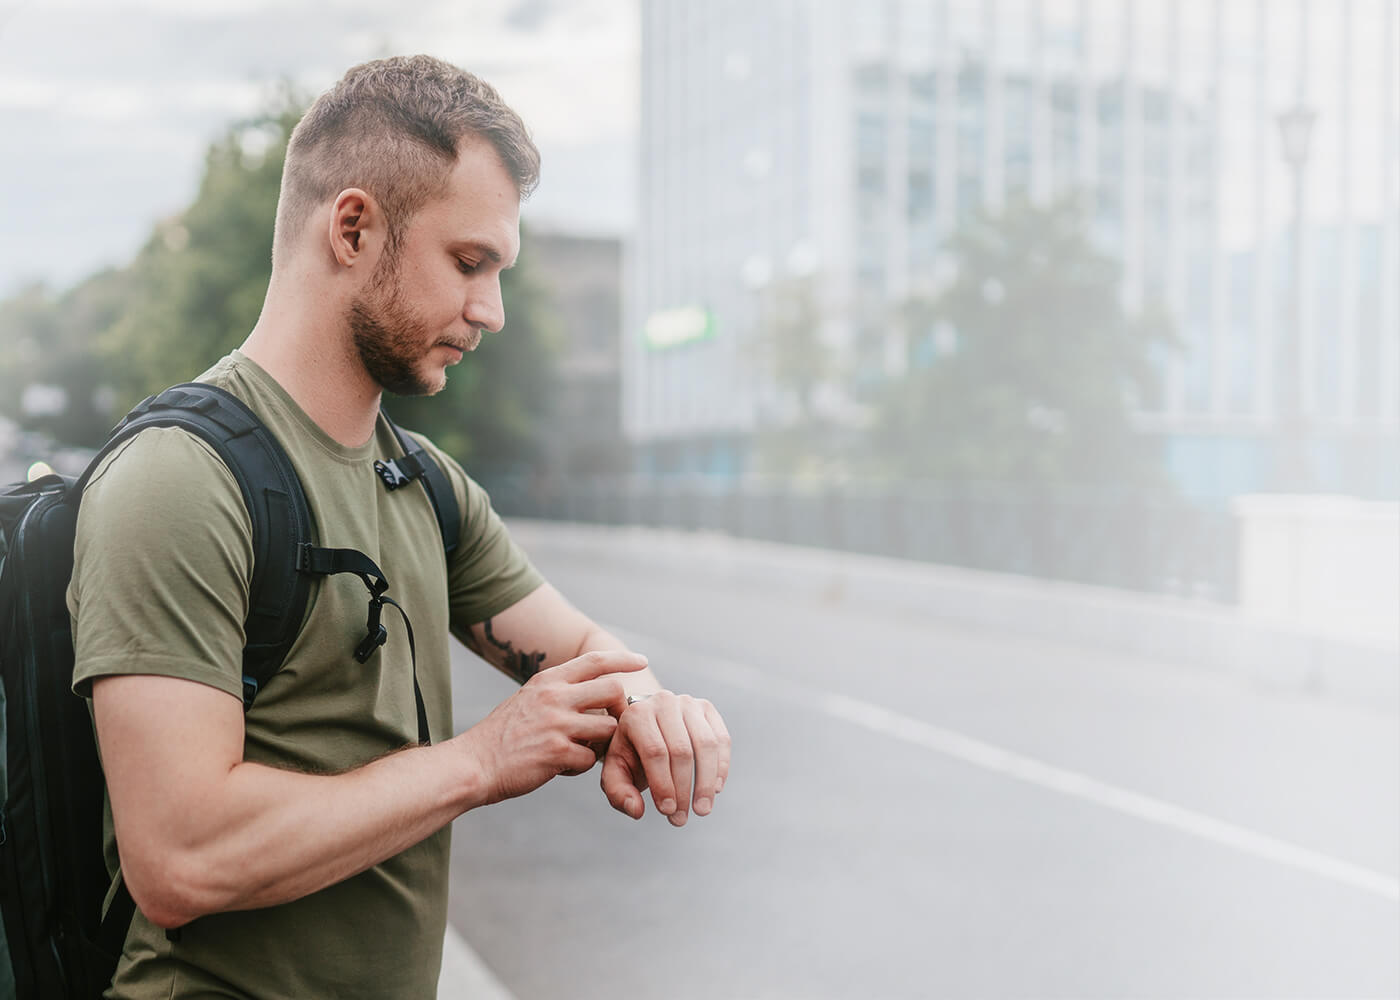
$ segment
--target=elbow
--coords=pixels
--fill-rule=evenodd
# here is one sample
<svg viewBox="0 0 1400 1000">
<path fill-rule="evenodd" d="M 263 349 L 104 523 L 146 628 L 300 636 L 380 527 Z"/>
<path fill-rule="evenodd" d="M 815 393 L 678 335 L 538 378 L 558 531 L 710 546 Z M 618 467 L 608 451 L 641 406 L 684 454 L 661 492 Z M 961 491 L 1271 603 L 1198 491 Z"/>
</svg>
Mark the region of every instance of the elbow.
<svg viewBox="0 0 1400 1000">
<path fill-rule="evenodd" d="M 163 929 L 178 928 L 200 917 L 226 908 L 207 876 L 207 868 L 179 851 L 157 852 L 148 857 L 130 857 L 125 853 L 121 854 L 123 878 L 137 907 L 150 922 Z"/>
</svg>

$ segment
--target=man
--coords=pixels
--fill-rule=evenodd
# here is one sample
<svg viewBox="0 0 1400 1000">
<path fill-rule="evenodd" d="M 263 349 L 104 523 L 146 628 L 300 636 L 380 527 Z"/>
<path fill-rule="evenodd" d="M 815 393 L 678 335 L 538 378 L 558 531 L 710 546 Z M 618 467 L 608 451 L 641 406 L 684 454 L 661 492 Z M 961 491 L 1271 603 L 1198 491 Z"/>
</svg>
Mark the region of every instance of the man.
<svg viewBox="0 0 1400 1000">
<path fill-rule="evenodd" d="M 446 918 L 449 823 L 464 811 L 531 791 L 556 775 L 587 772 L 603 746 L 601 787 L 614 808 L 640 819 L 645 790 L 674 826 L 709 812 L 728 772 L 729 736 L 713 705 L 663 690 L 641 657 L 586 618 L 541 578 L 508 537 L 479 487 L 425 440 L 450 477 L 463 516 L 462 541 L 446 565 L 433 511 L 422 489 L 385 490 L 372 464 L 400 451 L 380 411 L 381 392 L 434 393 L 445 385 L 446 369 L 504 323 L 499 278 L 519 252 L 518 209 L 537 179 L 538 155 L 519 119 L 487 84 L 439 60 L 413 56 L 356 66 L 312 106 L 290 139 L 277 217 L 272 276 L 261 317 L 242 347 L 201 376 L 241 397 L 278 436 L 303 482 L 322 546 L 360 549 L 382 568 L 416 635 L 416 673 L 406 629 L 389 620 L 390 640 L 362 665 L 350 654 L 364 632 L 366 589 L 351 575 L 321 578 L 299 640 L 245 717 L 239 668 L 253 559 L 250 518 L 231 473 L 202 441 L 175 427 L 145 430 L 95 473 L 82 502 L 69 600 L 76 648 L 75 691 L 91 697 L 110 804 L 108 867 L 119 869 L 138 906 L 109 997 L 428 998 L 435 995 Z M 479 724 L 452 737 L 448 631 L 523 685 Z M 419 746 L 415 686 L 420 687 L 432 743 Z"/>
</svg>

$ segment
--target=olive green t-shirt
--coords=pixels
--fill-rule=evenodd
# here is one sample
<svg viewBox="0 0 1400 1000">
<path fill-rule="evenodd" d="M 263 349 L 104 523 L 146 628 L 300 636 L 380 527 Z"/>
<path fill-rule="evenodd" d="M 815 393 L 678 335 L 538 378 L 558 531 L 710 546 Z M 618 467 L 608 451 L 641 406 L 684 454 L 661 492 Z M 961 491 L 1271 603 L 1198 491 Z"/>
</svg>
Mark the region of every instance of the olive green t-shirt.
<svg viewBox="0 0 1400 1000">
<path fill-rule="evenodd" d="M 90 697 L 93 678 L 119 674 L 156 674 L 200 682 L 242 699 L 241 660 L 253 557 L 250 518 L 232 474 L 207 444 L 179 428 L 144 430 L 95 472 L 80 507 L 69 606 L 74 625 L 76 693 Z M 429 999 L 435 996 L 446 920 L 450 827 L 364 873 L 283 906 L 209 915 L 187 925 L 175 943 L 137 912 L 108 998 L 188 997 Z M 378 564 L 413 624 L 419 681 L 434 742 L 452 735 L 448 633 L 495 616 L 537 588 L 543 580 L 508 536 L 483 491 L 453 461 L 419 437 L 449 474 L 463 519 L 461 540 L 449 567 L 430 501 L 421 486 L 388 491 L 373 469 L 374 460 L 403 453 L 382 416 L 370 443 L 348 449 L 327 436 L 268 374 L 237 351 L 200 377 L 241 397 L 280 440 L 302 481 L 321 547 L 360 549 Z M 368 591 L 358 576 L 317 577 L 306 622 L 280 671 L 263 687 L 245 721 L 245 760 L 296 771 L 323 773 L 349 770 L 418 740 L 409 639 L 396 611 L 384 608 L 388 642 L 363 665 L 352 654 L 365 632 Z M 116 874 L 117 855 L 109 810 L 105 837 L 109 869 Z"/>
</svg>

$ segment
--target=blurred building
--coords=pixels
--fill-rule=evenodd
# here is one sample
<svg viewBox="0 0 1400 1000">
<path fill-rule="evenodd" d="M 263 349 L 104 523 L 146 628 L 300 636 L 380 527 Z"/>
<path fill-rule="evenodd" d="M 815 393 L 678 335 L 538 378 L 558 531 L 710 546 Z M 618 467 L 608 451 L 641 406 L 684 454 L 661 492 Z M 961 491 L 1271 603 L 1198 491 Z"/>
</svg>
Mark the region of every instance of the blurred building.
<svg viewBox="0 0 1400 1000">
<path fill-rule="evenodd" d="M 858 413 L 862 387 L 897 373 L 908 355 L 895 311 L 907 299 L 935 294 L 950 270 L 941 248 L 952 231 L 979 209 L 996 210 L 1019 197 L 1041 204 L 1073 193 L 1088 206 L 1095 241 L 1122 263 L 1122 298 L 1129 308 L 1165 301 L 1185 350 L 1162 358 L 1162 395 L 1142 402 L 1141 429 L 1164 437 L 1171 470 L 1186 493 L 1215 498 L 1277 487 L 1279 428 L 1286 423 L 1288 357 L 1303 359 L 1302 417 L 1312 439 L 1317 487 L 1394 495 L 1400 404 L 1400 198 L 1397 194 L 1397 0 L 907 0 L 846 4 L 835 0 L 690 3 L 646 0 L 642 5 L 641 219 L 628 272 L 623 349 L 623 421 L 641 472 L 737 475 L 750 468 L 752 432 L 785 420 L 793 410 L 774 378 L 758 334 L 778 292 L 797 285 L 812 288 L 822 347 L 853 362 L 855 379 L 813 393 L 827 411 Z M 1294 283 L 1290 236 L 1294 202 L 1277 118 L 1294 105 L 1316 111 L 1305 174 L 1301 283 Z M 1295 301 L 1302 306 L 1301 349 L 1290 348 Z"/>
<path fill-rule="evenodd" d="M 532 269 L 547 290 L 558 327 L 560 345 L 557 397 L 553 400 L 546 437 L 546 469 L 569 478 L 625 472 L 628 450 L 622 434 L 620 413 L 621 375 L 619 344 L 621 279 L 621 244 L 617 238 L 542 231 L 531 228 L 524 234 Z"/>
</svg>

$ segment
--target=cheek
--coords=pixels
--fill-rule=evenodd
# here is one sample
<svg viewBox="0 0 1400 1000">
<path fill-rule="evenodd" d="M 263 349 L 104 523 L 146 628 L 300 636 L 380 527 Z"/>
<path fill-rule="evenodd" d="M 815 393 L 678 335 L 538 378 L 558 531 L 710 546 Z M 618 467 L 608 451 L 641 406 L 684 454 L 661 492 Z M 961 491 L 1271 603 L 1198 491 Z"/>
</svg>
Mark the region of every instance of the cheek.
<svg viewBox="0 0 1400 1000">
<path fill-rule="evenodd" d="M 409 321 L 409 325 L 420 328 L 429 333 L 436 333 L 450 324 L 455 316 L 457 307 L 455 297 L 457 293 L 451 281 L 433 280 L 423 280 L 406 283 L 400 288 L 397 298 L 401 316 Z"/>
<path fill-rule="evenodd" d="M 464 300 L 462 282 L 459 276 L 456 280 L 443 281 L 436 283 L 424 300 L 423 307 L 431 310 L 431 321 L 436 326 L 447 326 L 457 321 L 461 314 Z"/>
</svg>

